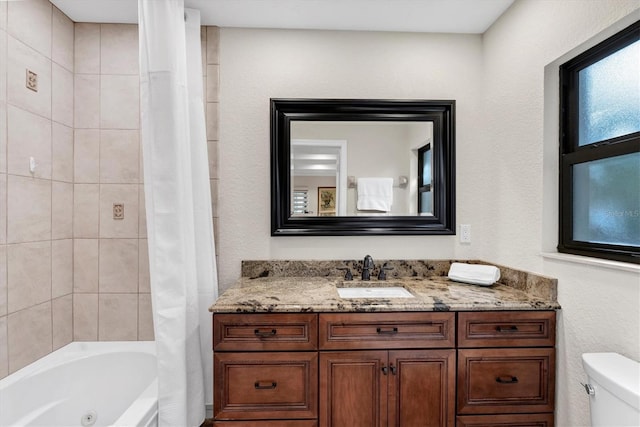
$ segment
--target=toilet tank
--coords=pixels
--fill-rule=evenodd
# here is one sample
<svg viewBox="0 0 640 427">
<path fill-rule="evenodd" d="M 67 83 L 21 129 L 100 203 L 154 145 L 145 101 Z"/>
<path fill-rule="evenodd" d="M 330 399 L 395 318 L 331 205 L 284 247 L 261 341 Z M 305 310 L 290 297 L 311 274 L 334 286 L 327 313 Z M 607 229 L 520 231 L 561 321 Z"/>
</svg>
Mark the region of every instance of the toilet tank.
<svg viewBox="0 0 640 427">
<path fill-rule="evenodd" d="M 583 367 L 588 377 L 588 383 L 592 388 L 593 392 L 590 396 L 591 423 L 593 427 L 604 426 L 640 426 L 640 364 L 617 353 L 587 353 L 582 355 Z"/>
</svg>

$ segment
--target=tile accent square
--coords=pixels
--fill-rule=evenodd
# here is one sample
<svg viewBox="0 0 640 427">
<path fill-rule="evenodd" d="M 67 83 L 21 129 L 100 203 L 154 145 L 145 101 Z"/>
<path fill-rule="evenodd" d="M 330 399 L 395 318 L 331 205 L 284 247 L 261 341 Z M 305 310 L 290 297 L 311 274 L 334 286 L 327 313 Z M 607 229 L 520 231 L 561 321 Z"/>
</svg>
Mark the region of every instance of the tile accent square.
<svg viewBox="0 0 640 427">
<path fill-rule="evenodd" d="M 75 293 L 73 296 L 73 341 L 97 341 L 98 337 L 98 294 L 87 294 Z"/>
<path fill-rule="evenodd" d="M 138 239 L 101 239 L 99 251 L 100 255 L 99 264 L 99 289 L 100 293 L 138 293 Z"/>
<path fill-rule="evenodd" d="M 73 239 L 65 239 L 63 240 L 56 240 L 52 241 L 52 298 L 56 298 L 73 293 Z"/>
<path fill-rule="evenodd" d="M 52 317 L 51 302 L 47 301 L 46 303 L 37 305 L 30 308 L 8 315 L 8 342 L 9 364 L 9 372 L 12 373 L 42 357 L 52 351 Z"/>
<path fill-rule="evenodd" d="M 46 240 L 51 240 L 51 181 L 8 175 L 8 188 L 7 239 L 8 243 L 15 243 Z"/>
<path fill-rule="evenodd" d="M 99 296 L 99 328 L 98 337 L 99 341 L 128 340 L 137 340 L 138 332 L 138 294 L 101 294 Z"/>
<path fill-rule="evenodd" d="M 26 83 L 25 81 L 26 88 L 36 92 L 38 91 L 38 81 L 37 74 L 31 70 L 27 69 L 26 72 Z"/>
<path fill-rule="evenodd" d="M 17 244 L 8 246 L 7 256 L 8 276 L 8 312 L 12 313 L 50 300 L 51 296 L 51 241 Z"/>
<path fill-rule="evenodd" d="M 7 53 L 8 57 L 7 66 L 7 99 L 11 104 L 46 118 L 51 118 L 51 61 L 41 54 L 24 44 L 9 35 L 7 42 Z M 36 92 L 27 88 L 25 84 L 26 70 L 30 70 L 38 75 L 38 91 Z M 29 3 L 27 2 L 11 2 L 14 3 Z"/>
<path fill-rule="evenodd" d="M 100 238 L 138 238 L 138 190 L 139 184 L 100 184 Z M 123 204 L 126 208 L 126 213 L 123 219 L 113 219 L 113 204 Z"/>
<path fill-rule="evenodd" d="M 74 246 L 73 267 L 73 291 L 75 294 L 80 293 L 97 293 L 99 289 L 99 239 L 73 239 Z"/>
</svg>

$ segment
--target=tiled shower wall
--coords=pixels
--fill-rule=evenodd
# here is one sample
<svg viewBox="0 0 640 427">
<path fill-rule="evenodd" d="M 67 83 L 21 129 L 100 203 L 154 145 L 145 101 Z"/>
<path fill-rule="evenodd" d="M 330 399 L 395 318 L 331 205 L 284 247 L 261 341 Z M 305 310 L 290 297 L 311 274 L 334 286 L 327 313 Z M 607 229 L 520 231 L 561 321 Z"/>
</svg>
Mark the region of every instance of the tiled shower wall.
<svg viewBox="0 0 640 427">
<path fill-rule="evenodd" d="M 47 1 L 26 1 L 22 2 L 0 2 L 0 378 L 16 370 L 72 340 L 72 280 L 73 139 L 73 23 Z M 27 70 L 37 74 L 37 91 L 30 90 L 26 84 Z M 35 161 L 35 168 L 30 171 L 30 156 Z"/>
<path fill-rule="evenodd" d="M 0 378 L 73 340 L 153 340 L 139 124 L 139 93 L 137 27 L 133 25 L 73 23 L 46 0 L 29 0 L 21 2 L 0 2 Z M 209 27 L 202 30 L 203 66 L 212 197 L 216 201 L 217 183 L 218 28 Z M 38 74 L 39 91 L 35 93 L 25 87 L 26 68 Z M 124 219 L 113 219 L 114 204 L 124 205 Z M 29 171 L 29 159 L 32 155 L 37 164 L 34 174 Z"/>
</svg>

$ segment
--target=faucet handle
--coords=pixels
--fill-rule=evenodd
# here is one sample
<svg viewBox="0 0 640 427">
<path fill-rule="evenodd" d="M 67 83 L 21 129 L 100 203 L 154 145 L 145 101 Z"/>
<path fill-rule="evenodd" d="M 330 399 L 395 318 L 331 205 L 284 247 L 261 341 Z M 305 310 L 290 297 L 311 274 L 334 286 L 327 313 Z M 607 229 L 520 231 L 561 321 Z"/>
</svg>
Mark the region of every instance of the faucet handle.
<svg viewBox="0 0 640 427">
<path fill-rule="evenodd" d="M 339 270 L 344 270 L 345 272 L 344 280 L 349 281 L 353 280 L 353 276 L 349 267 L 345 267 L 341 268 L 336 268 Z"/>
<path fill-rule="evenodd" d="M 388 263 L 386 261 L 380 269 L 378 277 L 378 280 L 386 280 L 387 277 L 386 272 L 388 270 L 392 270 L 395 268 L 393 267 L 388 267 Z"/>
</svg>

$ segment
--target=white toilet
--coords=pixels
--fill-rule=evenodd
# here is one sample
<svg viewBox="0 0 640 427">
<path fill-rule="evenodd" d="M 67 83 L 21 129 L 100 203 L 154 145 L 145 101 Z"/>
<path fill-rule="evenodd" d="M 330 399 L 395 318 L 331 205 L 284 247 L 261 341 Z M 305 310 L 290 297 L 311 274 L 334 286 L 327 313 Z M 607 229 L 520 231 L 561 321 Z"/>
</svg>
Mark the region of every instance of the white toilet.
<svg viewBox="0 0 640 427">
<path fill-rule="evenodd" d="M 640 426 L 640 363 L 616 353 L 587 353 L 582 355 L 583 367 L 588 377 L 588 383 L 584 386 L 590 398 L 591 423 L 593 427 L 608 426 Z"/>
</svg>

